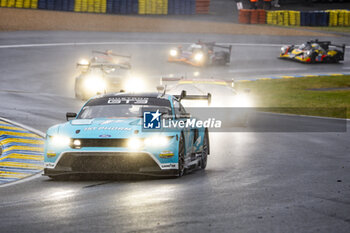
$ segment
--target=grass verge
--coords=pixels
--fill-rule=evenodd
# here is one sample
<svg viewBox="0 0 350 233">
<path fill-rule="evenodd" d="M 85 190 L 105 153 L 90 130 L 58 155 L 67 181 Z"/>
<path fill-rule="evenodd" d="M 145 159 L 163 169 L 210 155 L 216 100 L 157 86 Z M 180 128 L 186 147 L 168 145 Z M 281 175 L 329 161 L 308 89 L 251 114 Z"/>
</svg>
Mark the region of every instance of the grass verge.
<svg viewBox="0 0 350 233">
<path fill-rule="evenodd" d="M 298 78 L 286 79 L 265 80 L 249 82 L 237 83 L 238 92 L 246 89 L 250 89 L 252 98 L 254 102 L 254 106 L 264 108 L 263 111 L 294 114 L 344 118 L 350 118 L 350 76 L 317 76 L 313 77 Z"/>
</svg>

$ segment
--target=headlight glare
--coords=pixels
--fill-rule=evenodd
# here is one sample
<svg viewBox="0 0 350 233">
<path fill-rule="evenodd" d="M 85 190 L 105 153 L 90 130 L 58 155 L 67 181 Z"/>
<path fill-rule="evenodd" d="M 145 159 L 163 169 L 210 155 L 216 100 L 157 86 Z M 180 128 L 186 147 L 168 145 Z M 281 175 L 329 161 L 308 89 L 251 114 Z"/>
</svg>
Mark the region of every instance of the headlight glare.
<svg viewBox="0 0 350 233">
<path fill-rule="evenodd" d="M 60 147 L 64 146 L 68 146 L 70 144 L 71 140 L 70 138 L 65 136 L 59 135 L 56 135 L 52 136 L 50 143 L 51 145 Z"/>
<path fill-rule="evenodd" d="M 194 57 L 194 59 L 198 62 L 202 61 L 203 57 L 204 57 L 203 53 L 199 52 L 200 53 L 196 53 Z"/>
<path fill-rule="evenodd" d="M 168 145 L 169 141 L 169 139 L 165 136 L 151 136 L 153 137 L 146 138 L 144 141 L 145 146 L 152 147 L 163 147 L 167 145 Z"/>
<path fill-rule="evenodd" d="M 142 140 L 138 138 L 131 138 L 128 140 L 128 144 L 127 145 L 129 149 L 134 150 L 140 150 L 142 148 L 143 144 Z"/>
<path fill-rule="evenodd" d="M 177 56 L 178 52 L 176 49 L 171 49 L 170 52 L 170 56 L 174 56 L 173 57 Z"/>
<path fill-rule="evenodd" d="M 240 95 L 235 96 L 233 103 L 234 101 L 234 107 L 239 107 L 243 108 L 248 107 L 252 107 L 252 102 L 248 95 L 238 94 Z"/>
<path fill-rule="evenodd" d="M 88 91 L 96 93 L 100 92 L 104 92 L 106 88 L 106 83 L 101 77 L 95 76 L 90 76 L 86 78 L 84 82 L 84 86 Z"/>
<path fill-rule="evenodd" d="M 145 83 L 144 82 L 141 78 L 133 77 L 126 80 L 123 86 L 125 91 L 128 92 L 140 92 L 144 91 L 145 87 Z"/>
<path fill-rule="evenodd" d="M 81 59 L 78 64 L 82 66 L 88 66 L 89 65 L 89 61 L 86 59 Z"/>
</svg>

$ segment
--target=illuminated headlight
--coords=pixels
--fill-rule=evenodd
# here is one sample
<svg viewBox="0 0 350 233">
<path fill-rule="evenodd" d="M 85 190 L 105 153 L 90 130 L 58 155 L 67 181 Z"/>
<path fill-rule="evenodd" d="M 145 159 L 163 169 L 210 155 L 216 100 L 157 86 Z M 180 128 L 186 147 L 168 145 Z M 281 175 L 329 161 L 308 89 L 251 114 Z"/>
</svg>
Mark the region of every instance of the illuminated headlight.
<svg viewBox="0 0 350 233">
<path fill-rule="evenodd" d="M 70 138 L 65 136 L 59 135 L 55 135 L 51 137 L 50 143 L 51 145 L 59 147 L 68 146 L 70 144 L 71 140 Z"/>
<path fill-rule="evenodd" d="M 281 53 L 285 53 L 287 48 L 286 47 L 282 47 L 281 49 Z"/>
<path fill-rule="evenodd" d="M 146 138 L 144 141 L 145 146 L 152 147 L 163 147 L 167 145 L 168 145 L 169 141 L 168 137 L 164 136 L 154 136 L 152 137 Z"/>
<path fill-rule="evenodd" d="M 76 148 L 81 148 L 81 141 L 77 139 L 76 139 L 74 140 L 73 141 L 73 147 Z"/>
<path fill-rule="evenodd" d="M 101 78 L 97 76 L 90 76 L 85 79 L 84 84 L 85 89 L 86 89 L 91 92 L 97 93 L 100 92 L 104 92 L 106 88 L 106 82 Z"/>
<path fill-rule="evenodd" d="M 144 81 L 140 78 L 133 77 L 135 78 L 130 78 L 126 80 L 123 86 L 125 91 L 128 92 L 140 92 L 144 91 L 145 88 L 145 84 Z"/>
<path fill-rule="evenodd" d="M 89 61 L 85 59 L 81 59 L 78 64 L 82 66 L 88 66 L 89 65 Z"/>
<path fill-rule="evenodd" d="M 194 57 L 194 59 L 198 62 L 202 61 L 203 57 L 204 57 L 203 53 L 196 53 Z"/>
<path fill-rule="evenodd" d="M 173 56 L 174 57 L 178 55 L 178 51 L 174 49 L 170 50 L 170 56 Z"/>
<path fill-rule="evenodd" d="M 237 95 L 234 99 L 234 107 L 252 107 L 252 102 L 250 98 L 248 97 L 250 96 L 244 95 Z"/>
<path fill-rule="evenodd" d="M 306 53 L 307 56 L 310 56 L 312 53 L 311 49 L 310 51 L 309 49 Z"/>
<path fill-rule="evenodd" d="M 128 141 L 127 145 L 129 149 L 134 150 L 140 150 L 143 146 L 143 141 L 141 139 L 137 138 L 130 138 Z"/>
</svg>

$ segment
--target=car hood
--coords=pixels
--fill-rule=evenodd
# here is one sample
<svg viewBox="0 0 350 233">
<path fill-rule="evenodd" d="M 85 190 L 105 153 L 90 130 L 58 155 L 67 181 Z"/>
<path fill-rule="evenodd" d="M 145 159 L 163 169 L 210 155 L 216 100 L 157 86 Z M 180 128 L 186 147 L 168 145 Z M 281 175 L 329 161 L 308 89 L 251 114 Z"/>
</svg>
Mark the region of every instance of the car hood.
<svg viewBox="0 0 350 233">
<path fill-rule="evenodd" d="M 97 118 L 95 119 L 76 119 L 63 124 L 58 128 L 58 133 L 73 138 L 127 138 L 135 134 L 140 132 L 142 128 L 142 124 L 141 118 L 133 118 L 121 119 L 113 118 L 115 119 L 101 118 Z"/>
</svg>

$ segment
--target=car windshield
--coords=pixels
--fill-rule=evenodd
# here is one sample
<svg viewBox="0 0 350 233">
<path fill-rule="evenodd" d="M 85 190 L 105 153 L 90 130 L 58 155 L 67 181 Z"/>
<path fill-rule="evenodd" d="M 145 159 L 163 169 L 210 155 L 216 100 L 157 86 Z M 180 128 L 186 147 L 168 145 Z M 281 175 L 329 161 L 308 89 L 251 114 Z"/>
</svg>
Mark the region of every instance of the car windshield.
<svg viewBox="0 0 350 233">
<path fill-rule="evenodd" d="M 158 110 L 162 113 L 171 114 L 171 108 L 169 100 L 160 98 L 154 98 L 126 96 L 117 96 L 113 97 L 107 97 L 94 99 L 88 102 L 86 106 L 84 106 L 79 115 L 78 119 L 106 118 L 138 118 L 142 117 L 144 111 L 150 111 L 155 112 Z"/>
<path fill-rule="evenodd" d="M 82 110 L 78 117 L 78 119 L 82 119 L 103 118 L 142 118 L 143 114 L 143 111 L 155 111 L 159 110 L 159 112 L 169 114 L 171 114 L 171 109 L 166 107 L 153 106 L 145 105 L 134 105 L 127 104 L 123 105 L 105 105 L 89 106 L 85 106 Z"/>
</svg>

